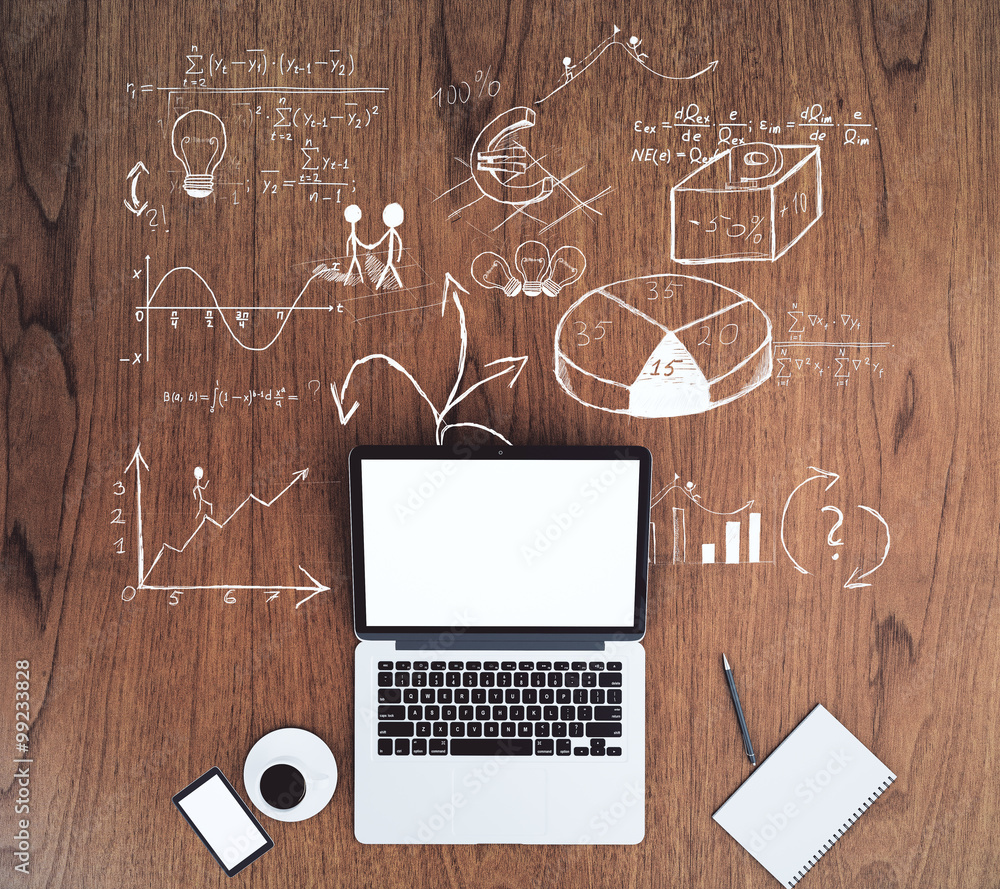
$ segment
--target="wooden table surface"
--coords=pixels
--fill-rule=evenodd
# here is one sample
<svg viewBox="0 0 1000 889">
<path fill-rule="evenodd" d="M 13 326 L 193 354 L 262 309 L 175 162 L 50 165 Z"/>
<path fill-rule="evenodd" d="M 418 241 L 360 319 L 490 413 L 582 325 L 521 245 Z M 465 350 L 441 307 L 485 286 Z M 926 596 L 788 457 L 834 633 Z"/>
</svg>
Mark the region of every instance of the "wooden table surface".
<svg viewBox="0 0 1000 889">
<path fill-rule="evenodd" d="M 242 763 L 257 738 L 284 725 L 316 731 L 336 753 L 341 777 L 331 805 L 306 823 L 265 822 L 277 845 L 236 879 L 248 886 L 600 886 L 771 887 L 775 882 L 710 816 L 750 773 L 720 669 L 722 652 L 733 662 L 757 752 L 765 757 L 818 702 L 826 705 L 899 779 L 802 882 L 813 887 L 985 887 L 997 884 L 1000 632 L 996 410 L 997 12 L 991 3 L 870 2 L 468 3 L 372 2 L 220 3 L 11 2 L 2 9 L 0 133 L 0 488 L 3 604 L 0 610 L 0 885 L 36 887 L 223 886 L 228 880 L 172 807 L 169 797 L 214 764 L 243 792 Z M 655 553 L 648 606 L 646 840 L 635 847 L 364 847 L 353 838 L 353 649 L 346 459 L 355 443 L 427 444 L 437 442 L 644 444 L 653 452 Z M 487 288 L 472 262 L 491 251 L 531 290 L 533 240 L 583 273 L 551 297 Z M 472 156 L 511 119 L 528 161 L 516 177 L 469 169 Z M 678 387 L 700 375 L 721 380 L 698 408 L 660 384 L 676 371 Z M 652 318 L 685 342 L 654 367 Z M 172 143 L 192 152 L 215 176 L 189 183 Z M 360 277 L 350 267 L 348 206 L 355 205 Z M 726 522 L 740 522 L 740 552 L 726 562 Z M 583 369 L 564 386 L 556 376 L 557 353 Z M 752 514 L 760 515 L 759 561 L 747 538 Z M 723 323 L 711 314 L 736 300 L 744 313 Z M 757 378 L 740 378 L 740 365 L 765 356 Z M 642 373 L 653 401 L 640 408 Z M 395 202 L 404 220 L 382 220 Z"/>
</svg>

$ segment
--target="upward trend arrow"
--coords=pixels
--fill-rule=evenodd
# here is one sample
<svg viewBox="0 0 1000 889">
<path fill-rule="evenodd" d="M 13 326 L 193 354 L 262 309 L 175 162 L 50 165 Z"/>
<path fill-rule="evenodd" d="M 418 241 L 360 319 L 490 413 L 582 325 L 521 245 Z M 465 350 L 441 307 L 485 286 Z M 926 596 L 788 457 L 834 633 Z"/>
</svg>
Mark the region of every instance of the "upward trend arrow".
<svg viewBox="0 0 1000 889">
<path fill-rule="evenodd" d="M 149 472 L 149 467 L 141 454 L 141 444 L 138 444 L 129 463 L 126 467 L 126 474 L 134 463 L 136 470 L 136 507 L 137 521 L 138 551 L 138 586 L 141 586 L 144 578 L 144 554 L 142 524 L 141 495 L 141 479 L 140 464 Z"/>
</svg>

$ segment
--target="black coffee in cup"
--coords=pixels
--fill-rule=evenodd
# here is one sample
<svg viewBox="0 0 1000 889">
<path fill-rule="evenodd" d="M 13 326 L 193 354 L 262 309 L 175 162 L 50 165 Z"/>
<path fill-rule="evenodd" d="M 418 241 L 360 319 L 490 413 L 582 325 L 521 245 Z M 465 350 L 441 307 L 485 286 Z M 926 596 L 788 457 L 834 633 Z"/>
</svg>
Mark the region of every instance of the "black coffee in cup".
<svg viewBox="0 0 1000 889">
<path fill-rule="evenodd" d="M 305 779 L 301 772 L 289 764 L 282 763 L 271 766 L 265 770 L 260 779 L 260 793 L 267 804 L 276 809 L 291 809 L 300 803 L 305 794 Z"/>
</svg>

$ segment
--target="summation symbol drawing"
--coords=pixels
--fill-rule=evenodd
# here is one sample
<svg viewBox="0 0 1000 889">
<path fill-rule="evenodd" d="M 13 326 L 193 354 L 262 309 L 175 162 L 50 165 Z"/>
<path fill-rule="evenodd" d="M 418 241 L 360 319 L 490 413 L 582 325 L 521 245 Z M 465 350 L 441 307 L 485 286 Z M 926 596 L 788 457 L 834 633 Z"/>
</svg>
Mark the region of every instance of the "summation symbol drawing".
<svg viewBox="0 0 1000 889">
<path fill-rule="evenodd" d="M 142 471 L 149 472 L 149 467 L 141 452 L 141 444 L 137 446 L 125 470 L 126 475 L 134 467 L 135 477 L 136 545 L 137 549 L 136 584 L 125 588 L 122 594 L 123 601 L 131 601 L 139 591 L 158 591 L 171 593 L 175 605 L 179 595 L 191 591 L 222 591 L 230 602 L 234 593 L 258 591 L 269 595 L 269 602 L 285 591 L 307 594 L 296 601 L 296 609 L 319 593 L 327 591 L 331 588 L 314 578 L 302 565 L 296 566 L 305 579 L 299 584 L 248 584 L 230 583 L 198 584 L 187 578 L 171 578 L 174 582 L 159 581 L 154 574 L 166 555 L 182 555 L 211 528 L 221 533 L 239 517 L 251 522 L 250 509 L 255 505 L 266 513 L 308 477 L 308 468 L 294 473 L 288 484 L 270 500 L 264 500 L 253 494 L 248 495 L 222 522 L 213 517 L 214 506 L 204 498 L 204 491 L 208 484 L 202 467 L 196 467 L 194 473 L 196 482 L 192 493 L 197 504 L 196 526 L 184 542 L 178 546 L 163 542 L 147 569 L 142 506 Z M 179 564 L 176 559 L 171 567 L 176 570 Z"/>
<path fill-rule="evenodd" d="M 814 559 L 810 569 L 802 565 L 803 557 L 796 558 L 792 551 L 798 549 L 802 534 L 793 535 L 790 527 L 793 521 L 791 513 L 796 513 L 797 524 L 811 526 L 819 524 L 826 533 L 824 541 L 831 549 L 827 553 L 832 563 L 840 563 L 845 543 L 845 512 L 837 504 L 829 502 L 838 494 L 831 492 L 841 479 L 840 474 L 810 466 L 810 475 L 793 489 L 786 500 L 781 519 L 781 541 L 784 551 L 798 572 L 804 575 L 816 574 L 822 565 Z M 884 535 L 884 546 L 876 564 L 865 571 L 860 563 L 854 567 L 843 585 L 844 590 L 872 586 L 863 579 L 871 576 L 884 564 L 890 550 L 891 540 L 889 525 L 879 511 L 858 503 L 855 508 L 874 518 L 877 524 L 873 525 L 876 542 Z M 856 550 L 857 546 L 847 546 L 846 551 Z"/>
<path fill-rule="evenodd" d="M 345 411 L 348 390 L 355 372 L 360 368 L 373 362 L 383 362 L 398 372 L 409 382 L 420 397 L 430 408 L 435 423 L 435 443 L 439 445 L 444 443 L 445 436 L 449 430 L 463 427 L 480 429 L 511 445 L 508 440 L 496 430 L 476 422 L 447 422 L 447 415 L 476 390 L 495 380 L 507 377 L 508 388 L 512 388 L 527 363 L 527 356 L 510 356 L 485 363 L 486 367 L 501 366 L 500 370 L 460 391 L 466 368 L 468 337 L 465 312 L 457 292 L 468 293 L 450 274 L 446 274 L 441 303 L 441 316 L 444 317 L 449 306 L 453 306 L 457 313 L 460 340 L 456 377 L 449 393 L 441 407 L 437 406 L 418 381 L 414 374 L 395 359 L 383 353 L 368 354 L 353 363 L 339 388 L 331 383 L 330 388 L 341 425 L 346 425 L 360 406 L 357 400 Z M 449 301 L 449 287 L 452 291 Z"/>
<path fill-rule="evenodd" d="M 562 59 L 562 69 L 559 85 L 534 103 L 540 105 L 572 83 L 578 83 L 586 72 L 611 50 L 617 46 L 627 59 L 633 60 L 646 72 L 660 79 L 670 81 L 690 81 L 714 71 L 718 65 L 717 59 L 698 71 L 687 75 L 669 75 L 661 73 L 650 66 L 648 62 L 649 54 L 640 49 L 644 41 L 635 35 L 631 35 L 626 43 L 621 36 L 622 30 L 615 24 L 612 35 L 599 43 L 575 64 L 572 58 L 567 56 Z"/>
<path fill-rule="evenodd" d="M 558 296 L 560 292 L 580 279 L 586 270 L 586 257 L 576 246 L 564 245 L 551 254 L 546 245 L 537 241 L 531 240 L 521 244 L 516 251 L 514 263 L 516 274 L 512 272 L 506 260 L 498 254 L 488 251 L 481 253 L 472 261 L 471 272 L 473 279 L 484 288 L 500 290 L 509 297 L 516 297 L 520 292 L 533 297 L 542 293 L 550 297 Z"/>
</svg>

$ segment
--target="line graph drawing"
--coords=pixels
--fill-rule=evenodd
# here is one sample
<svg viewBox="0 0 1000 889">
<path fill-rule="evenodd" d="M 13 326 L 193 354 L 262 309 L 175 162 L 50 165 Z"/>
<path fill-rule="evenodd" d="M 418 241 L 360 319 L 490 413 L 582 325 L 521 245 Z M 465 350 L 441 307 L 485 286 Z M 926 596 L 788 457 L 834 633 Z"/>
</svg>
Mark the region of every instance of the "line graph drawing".
<svg viewBox="0 0 1000 889">
<path fill-rule="evenodd" d="M 319 593 L 327 591 L 331 588 L 319 581 L 299 564 L 298 569 L 308 581 L 298 585 L 278 584 L 207 584 L 150 582 L 150 577 L 166 554 L 182 554 L 212 526 L 221 532 L 255 503 L 265 510 L 269 510 L 291 490 L 308 476 L 309 468 L 294 473 L 291 480 L 278 494 L 266 501 L 253 494 L 248 495 L 224 520 L 218 521 L 199 507 L 200 520 L 185 541 L 178 547 L 164 541 L 147 569 L 145 562 L 145 541 L 143 527 L 142 496 L 142 470 L 149 472 L 149 466 L 141 453 L 141 442 L 136 448 L 125 470 L 126 475 L 134 466 L 135 472 L 135 495 L 137 550 L 136 585 L 126 587 L 122 595 L 123 601 L 130 601 L 139 591 L 162 591 L 178 593 L 189 591 L 215 590 L 224 591 L 228 594 L 237 591 L 260 591 L 270 595 L 269 601 L 277 597 L 283 590 L 308 594 L 296 601 L 296 609 Z M 196 474 L 199 486 L 202 477 Z M 131 589 L 131 596 L 126 595 Z"/>
<path fill-rule="evenodd" d="M 621 29 L 615 25 L 611 36 L 600 42 L 576 64 L 572 64 L 572 57 L 562 58 L 563 69 L 560 78 L 560 84 L 545 96 L 535 102 L 539 106 L 571 83 L 577 82 L 587 70 L 591 67 L 613 47 L 620 47 L 623 52 L 637 63 L 647 72 L 663 80 L 676 81 L 690 81 L 714 71 L 718 65 L 718 60 L 713 61 L 697 72 L 687 75 L 667 75 L 655 70 L 646 61 L 648 53 L 638 51 L 642 41 L 635 35 L 631 36 L 627 44 L 620 39 Z"/>
<path fill-rule="evenodd" d="M 490 382 L 512 374 L 508 382 L 508 388 L 512 388 L 527 363 L 528 356 L 510 356 L 485 363 L 485 367 L 502 366 L 500 370 L 460 392 L 461 382 L 465 374 L 468 339 L 465 313 L 457 291 L 469 294 L 448 272 L 444 285 L 441 302 L 441 316 L 444 317 L 448 307 L 453 306 L 457 313 L 460 336 L 460 342 L 456 378 L 442 407 L 438 408 L 411 372 L 395 359 L 383 353 L 370 354 L 354 362 L 345 377 L 339 389 L 334 383 L 329 385 L 341 425 L 346 425 L 359 407 L 360 403 L 356 400 L 346 412 L 344 407 L 352 377 L 357 369 L 376 361 L 384 362 L 404 376 L 408 380 L 422 400 L 430 407 L 435 423 L 435 443 L 441 445 L 448 430 L 463 427 L 480 429 L 498 438 L 507 444 L 512 444 L 499 432 L 482 424 L 471 422 L 448 423 L 445 418 L 459 404 L 475 391 Z M 449 286 L 452 290 L 449 302 Z"/>
<path fill-rule="evenodd" d="M 508 215 L 491 230 L 497 230 L 516 217 L 522 216 L 541 225 L 543 233 L 577 212 L 585 212 L 592 220 L 604 215 L 592 205 L 612 191 L 610 185 L 588 199 L 580 198 L 567 182 L 583 170 L 582 166 L 565 175 L 557 175 L 541 162 L 549 156 L 536 157 L 527 146 L 527 136 L 536 123 L 536 112 L 524 106 L 517 106 L 496 116 L 481 130 L 473 144 L 468 159 L 454 158 L 470 172 L 467 177 L 435 198 L 435 202 L 473 182 L 478 194 L 448 215 L 449 221 L 453 221 L 484 198 L 510 208 Z M 528 209 L 544 204 L 554 204 L 558 198 L 561 203 L 549 219 L 543 219 Z"/>
<path fill-rule="evenodd" d="M 818 503 L 831 499 L 834 495 L 827 496 L 841 478 L 840 474 L 809 466 L 810 475 L 796 486 L 788 496 L 782 514 L 780 538 L 785 553 L 797 571 L 805 575 L 813 574 L 791 553 L 787 530 L 790 508 L 800 499 L 809 485 L 815 490 L 815 481 L 823 485 L 823 492 L 813 491 L 815 497 L 821 492 Z M 843 586 L 844 590 L 872 586 L 863 579 L 875 573 L 885 562 L 891 546 L 891 536 L 888 522 L 875 509 L 858 503 L 856 508 L 873 517 L 886 538 L 882 553 L 874 567 L 862 572 L 862 565 L 855 566 Z M 842 552 L 836 547 L 844 546 L 843 536 L 839 532 L 845 521 L 844 512 L 834 504 L 826 503 L 818 512 L 832 515 L 835 520 L 826 535 L 826 543 L 834 548 L 830 559 L 837 563 Z"/>
</svg>

